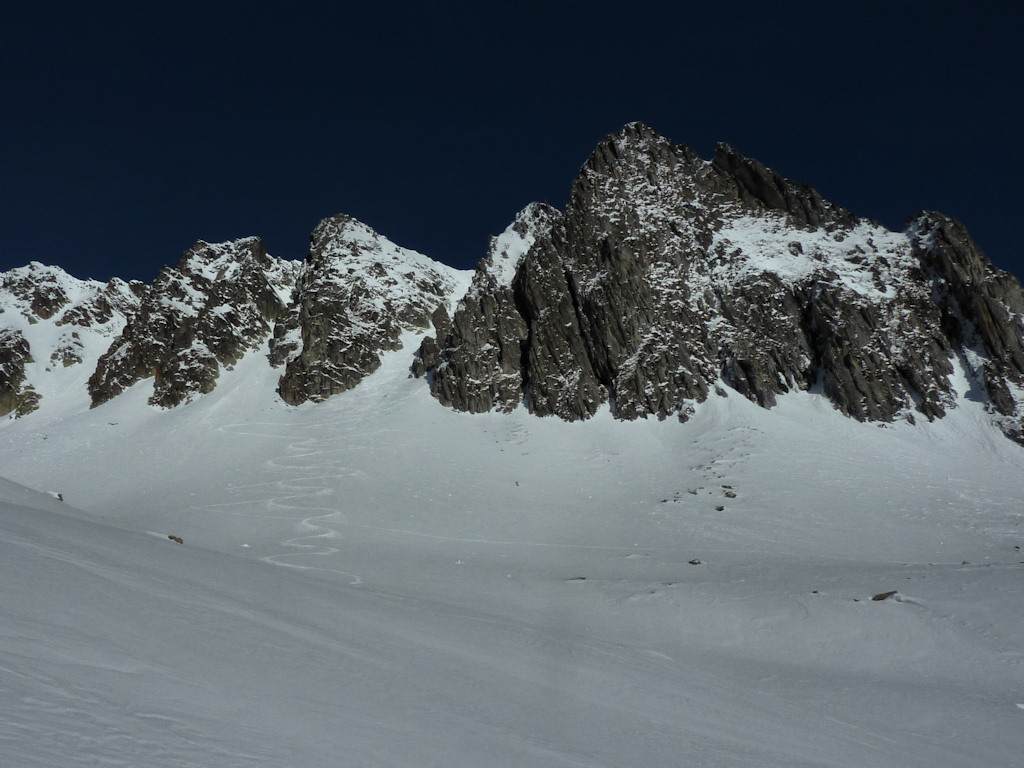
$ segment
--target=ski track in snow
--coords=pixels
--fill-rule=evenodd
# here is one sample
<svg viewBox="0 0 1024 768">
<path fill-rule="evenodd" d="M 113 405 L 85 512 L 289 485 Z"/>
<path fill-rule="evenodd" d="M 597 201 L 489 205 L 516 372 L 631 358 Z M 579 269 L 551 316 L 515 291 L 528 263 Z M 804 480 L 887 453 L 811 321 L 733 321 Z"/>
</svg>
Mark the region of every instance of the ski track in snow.
<svg viewBox="0 0 1024 768">
<path fill-rule="evenodd" d="M 61 606 L 74 630 L 0 621 L 0 677 L 12 703 L 0 720 L 0 742 L 25 759 L 38 739 L 34 765 L 90 764 L 207 765 L 584 765 L 845 766 L 985 768 L 1019 758 L 1024 661 L 1018 605 L 1024 584 L 1020 536 L 1021 452 L 962 420 L 916 428 L 859 426 L 802 394 L 766 413 L 737 397 L 708 401 L 688 424 L 615 424 L 603 413 L 585 425 L 566 425 L 522 414 L 467 416 L 444 411 L 406 374 L 407 354 L 395 352 L 365 384 L 318 406 L 248 405 L 241 370 L 187 410 L 139 413 L 172 427 L 158 452 L 130 439 L 131 407 L 81 428 L 65 425 L 66 447 L 15 427 L 66 474 L 58 487 L 35 455 L 22 461 L 18 441 L 0 442 L 0 458 L 21 478 L 75 497 L 115 498 L 119 526 L 184 535 L 185 546 L 143 537 L 155 550 L 97 561 L 81 545 L 5 532 L 0 542 L 23 563 L 48 562 L 47 575 L 71 570 L 90 596 L 79 617 L 76 601 Z M 107 488 L 78 446 L 86 439 L 148 480 Z M 147 621 L 108 631 L 123 599 Z M 197 431 L 207 435 L 207 452 L 193 459 L 186 450 Z M 122 596 L 112 607 L 92 603 L 105 593 Z M 895 588 L 898 594 L 880 603 L 870 597 Z M 196 572 L 174 570 L 178 557 Z"/>
</svg>

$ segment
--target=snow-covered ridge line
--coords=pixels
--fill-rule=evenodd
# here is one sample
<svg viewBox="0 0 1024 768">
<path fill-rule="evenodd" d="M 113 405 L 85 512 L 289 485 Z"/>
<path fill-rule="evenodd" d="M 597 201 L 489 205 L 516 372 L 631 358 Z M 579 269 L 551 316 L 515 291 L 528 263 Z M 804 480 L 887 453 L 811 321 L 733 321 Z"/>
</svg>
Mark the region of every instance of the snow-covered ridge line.
<svg viewBox="0 0 1024 768">
<path fill-rule="evenodd" d="M 892 232 L 822 199 L 812 187 L 796 184 L 723 144 L 710 162 L 635 122 L 602 142 L 580 172 L 565 213 L 557 214 L 507 261 L 483 261 L 471 292 L 449 326 L 424 343 L 417 373 L 429 374 L 432 390 L 441 402 L 463 411 L 509 410 L 524 403 L 535 414 L 585 420 L 609 402 L 619 418 L 688 416 L 694 404 L 731 389 L 767 408 L 788 391 L 819 389 L 840 411 L 857 419 L 876 421 L 942 417 L 958 401 L 948 378 L 955 362 L 968 349 L 980 350 L 977 387 L 986 393 L 1006 435 L 1020 437 L 1022 416 L 1014 394 L 1024 385 L 1024 293 L 1013 277 L 995 271 L 958 222 L 936 213 L 922 213 L 905 233 Z"/>
<path fill-rule="evenodd" d="M 35 410 L 41 402 L 54 399 L 65 401 L 65 407 L 80 408 L 88 405 L 85 384 L 98 358 L 123 329 L 129 316 L 136 311 L 147 289 L 141 282 L 128 283 L 115 277 L 106 283 L 75 278 L 59 268 L 34 262 L 0 275 L 0 416 L 10 413 L 21 417 Z"/>
<path fill-rule="evenodd" d="M 441 403 L 465 411 L 511 410 L 524 405 L 534 414 L 584 420 L 609 403 L 618 418 L 687 417 L 705 399 L 733 391 L 769 408 L 786 392 L 818 390 L 840 411 L 859 420 L 939 419 L 958 402 L 949 378 L 954 363 L 969 353 L 979 358 L 972 374 L 1006 435 L 1024 437 L 1019 393 L 1024 390 L 1024 293 L 1014 278 L 994 270 L 960 224 L 938 213 L 923 213 L 901 234 L 859 218 L 724 144 L 710 161 L 635 122 L 600 144 L 575 180 L 565 212 L 537 202 L 528 206 L 495 238 L 474 273 L 456 270 L 394 243 L 345 214 L 322 220 L 312 233 L 310 253 L 302 264 L 272 258 L 258 237 L 217 244 L 200 241 L 149 287 L 72 283 L 38 266 L 5 279 L 32 283 L 12 305 L 25 320 L 9 325 L 2 342 L 5 387 L 0 410 L 24 415 L 38 405 L 45 386 L 33 366 L 40 352 L 85 364 L 91 406 L 99 406 L 142 382 L 152 381 L 151 404 L 171 408 L 209 393 L 245 354 L 263 354 L 280 373 L 276 391 L 289 405 L 320 401 L 353 388 L 379 367 L 381 352 L 398 348 L 403 331 L 428 332 L 410 365 Z M 119 319 L 104 327 L 100 354 L 77 336 L 53 340 L 23 327 L 49 318 L 49 305 L 91 292 L 110 294 Z"/>
<path fill-rule="evenodd" d="M 347 386 L 320 387 L 331 394 L 355 383 L 373 368 L 377 353 L 396 343 L 400 329 L 429 326 L 431 314 L 440 308 L 449 313 L 468 286 L 471 273 L 451 269 L 423 255 L 398 246 L 351 217 L 339 216 L 324 220 L 314 231 L 311 255 L 303 263 L 281 260 L 268 255 L 263 241 L 254 236 L 223 243 L 196 242 L 173 267 L 164 267 L 151 286 L 114 280 L 106 284 L 76 280 L 59 269 L 33 264 L 4 274 L 0 298 L 0 414 L 26 415 L 37 408 L 64 402 L 96 407 L 145 381 L 152 382 L 151 404 L 168 408 L 187 403 L 213 390 L 222 372 L 232 369 L 241 357 L 264 348 L 272 365 L 290 364 L 301 356 L 317 358 L 311 370 L 287 369 L 282 377 L 284 393 L 301 389 L 289 402 L 322 398 L 317 387 L 334 374 L 323 372 L 333 354 L 360 357 L 354 378 Z M 53 368 L 39 364 L 43 356 L 75 361 L 77 376 L 51 376 Z M 300 309 L 313 301 L 323 304 L 306 317 Z M 315 350 L 330 337 L 335 346 L 323 353 Z M 55 330 L 70 323 L 90 327 L 84 336 L 81 327 Z M 326 306 L 334 310 L 328 323 L 321 317 Z"/>
</svg>

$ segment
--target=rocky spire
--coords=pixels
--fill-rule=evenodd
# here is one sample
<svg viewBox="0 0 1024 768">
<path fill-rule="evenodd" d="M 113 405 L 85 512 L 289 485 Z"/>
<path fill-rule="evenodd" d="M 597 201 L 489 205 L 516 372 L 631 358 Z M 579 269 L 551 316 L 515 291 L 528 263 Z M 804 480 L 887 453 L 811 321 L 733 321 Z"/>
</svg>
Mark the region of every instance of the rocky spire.
<svg viewBox="0 0 1024 768">
<path fill-rule="evenodd" d="M 321 221 L 312 234 L 310 251 L 295 289 L 294 300 L 286 316 L 277 325 L 271 345 L 271 364 L 286 366 L 279 383 L 280 396 L 289 404 L 298 404 L 308 400 L 321 401 L 334 394 L 348 390 L 379 367 L 381 351 L 401 348 L 400 337 L 403 329 L 428 328 L 434 311 L 449 304 L 457 289 L 464 289 L 456 271 L 413 251 L 400 248 L 365 225 L 343 214 Z"/>
<path fill-rule="evenodd" d="M 258 348 L 271 333 L 272 324 L 284 310 L 286 298 L 294 279 L 295 265 L 269 257 L 261 239 L 253 237 L 222 244 L 211 244 L 200 241 L 183 254 L 176 267 L 163 269 L 118 338 L 100 359 L 88 384 L 93 406 L 104 403 L 138 382 L 153 377 L 151 404 L 171 408 L 201 393 L 212 391 L 222 367 L 231 368 L 247 350 Z"/>
<path fill-rule="evenodd" d="M 958 223 L 935 214 L 923 215 L 905 233 L 893 233 L 822 199 L 813 188 L 797 184 L 722 144 L 708 163 L 641 124 L 631 124 L 601 143 L 579 172 L 565 213 L 553 216 L 519 260 L 509 289 L 483 277 L 476 279 L 448 334 L 425 343 L 421 370 L 431 373 L 432 390 L 441 402 L 463 410 L 506 409 L 523 400 L 534 414 L 586 419 L 607 401 L 618 418 L 683 417 L 712 391 L 724 394 L 731 389 L 767 408 L 790 389 L 819 389 L 840 411 L 861 421 L 941 417 L 957 398 L 950 380 L 955 359 L 963 359 L 982 382 L 1007 434 L 1016 435 L 1024 360 L 1020 284 L 992 268 Z"/>
</svg>

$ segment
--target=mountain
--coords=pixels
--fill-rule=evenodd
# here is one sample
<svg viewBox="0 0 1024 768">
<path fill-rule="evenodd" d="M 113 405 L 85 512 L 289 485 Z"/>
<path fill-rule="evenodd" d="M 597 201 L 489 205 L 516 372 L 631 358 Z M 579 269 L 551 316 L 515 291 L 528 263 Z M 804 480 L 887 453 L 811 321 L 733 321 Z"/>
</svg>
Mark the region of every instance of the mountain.
<svg viewBox="0 0 1024 768">
<path fill-rule="evenodd" d="M 636 122 L 601 143 L 583 167 L 564 211 L 532 203 L 499 235 L 471 277 L 393 243 L 344 214 L 322 221 L 312 235 L 310 252 L 303 264 L 273 259 L 257 237 L 216 245 L 199 242 L 150 286 L 106 287 L 108 308 L 97 315 L 90 293 L 59 271 L 38 265 L 4 274 L 0 295 L 8 319 L 0 341 L 0 411 L 24 416 L 38 406 L 54 369 L 36 358 L 72 360 L 61 351 L 77 346 L 54 329 L 78 323 L 101 325 L 109 347 L 97 358 L 94 345 L 72 353 L 89 369 L 89 402 L 96 408 L 139 382 L 152 380 L 151 404 L 171 408 L 209 392 L 242 355 L 269 342 L 268 364 L 282 369 L 276 390 L 287 404 L 322 400 L 355 386 L 378 366 L 380 353 L 395 347 L 403 330 L 431 328 L 412 367 L 442 404 L 466 412 L 507 411 L 523 405 L 533 414 L 584 420 L 606 405 L 617 419 L 687 417 L 708 397 L 736 393 L 770 409 L 787 391 L 817 391 L 848 417 L 875 422 L 941 418 L 958 403 L 949 378 L 960 367 L 1006 436 L 1024 440 L 1024 293 L 1015 278 L 994 268 L 958 221 L 934 212 L 919 212 L 900 233 L 858 217 L 723 144 L 709 162 Z M 81 320 L 56 312 L 58 307 L 81 307 Z"/>
<path fill-rule="evenodd" d="M 128 283 L 115 278 L 106 283 L 73 278 L 59 268 L 33 263 L 0 275 L 0 415 L 24 416 L 38 408 L 41 399 L 59 392 L 73 398 L 85 395 L 85 383 L 103 352 L 118 338 L 128 320 L 139 308 L 149 289 L 139 282 Z"/>
<path fill-rule="evenodd" d="M 812 188 L 800 187 L 723 144 L 709 162 L 636 123 L 602 143 L 583 168 L 564 214 L 550 213 L 533 229 L 530 249 L 520 249 L 517 268 L 484 260 L 477 272 L 474 291 L 457 311 L 451 330 L 425 348 L 423 369 L 433 372 L 432 389 L 441 401 L 461 410 L 509 409 L 524 400 L 531 412 L 571 419 L 587 418 L 606 402 L 618 418 L 686 416 L 711 393 L 731 389 L 767 408 L 790 390 L 818 390 L 846 415 L 870 421 L 940 417 L 956 403 L 949 379 L 954 365 L 963 366 L 985 395 L 1005 433 L 1019 441 L 1024 373 L 1024 294 L 1014 278 L 993 268 L 959 223 L 938 213 L 919 213 L 902 233 L 894 233 L 822 200 Z"/>
<path fill-rule="evenodd" d="M 991 267 L 957 222 L 937 214 L 916 215 L 901 234 L 860 219 L 723 145 L 709 162 L 636 123 L 604 141 L 582 170 L 565 211 L 532 203 L 495 239 L 476 271 L 456 271 L 396 245 L 346 215 L 319 223 L 305 262 L 275 259 L 258 238 L 195 245 L 151 284 L 84 281 L 36 263 L 0 277 L 4 409 L 0 424 L 0 764 L 31 768 L 105 765 L 184 766 L 632 766 L 987 768 L 1020 762 L 1023 708 L 1024 452 L 1017 442 L 1020 328 L 1020 285 Z"/>
</svg>

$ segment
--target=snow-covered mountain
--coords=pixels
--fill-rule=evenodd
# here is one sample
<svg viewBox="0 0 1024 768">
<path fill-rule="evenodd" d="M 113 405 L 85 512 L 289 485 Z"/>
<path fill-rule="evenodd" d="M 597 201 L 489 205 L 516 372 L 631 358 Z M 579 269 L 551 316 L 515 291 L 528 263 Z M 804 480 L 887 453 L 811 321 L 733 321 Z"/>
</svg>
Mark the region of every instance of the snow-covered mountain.
<svg viewBox="0 0 1024 768">
<path fill-rule="evenodd" d="M 566 212 L 544 218 L 529 249 L 520 249 L 517 267 L 482 262 L 475 295 L 460 308 L 449 332 L 425 347 L 425 369 L 433 373 L 433 388 L 441 401 L 469 412 L 510 407 L 524 401 L 532 413 L 587 419 L 607 401 L 618 418 L 686 416 L 710 394 L 733 390 L 768 408 L 779 395 L 794 389 L 819 391 L 846 415 L 870 421 L 940 417 L 956 404 L 949 378 L 955 366 L 965 366 L 1007 435 L 1021 440 L 1021 408 L 1024 403 L 1024 294 L 1015 278 L 995 270 L 957 222 L 938 213 L 920 213 L 900 234 L 859 218 L 721 144 L 710 163 L 638 123 L 603 141 L 576 180 Z"/>
<path fill-rule="evenodd" d="M 235 766 L 631 766 L 973 768 L 1016 765 L 1024 749 L 1024 452 L 1020 440 L 1021 286 L 994 269 L 953 219 L 921 213 L 901 233 L 861 220 L 724 146 L 710 162 L 636 124 L 604 141 L 582 171 L 565 212 L 533 203 L 497 236 L 475 272 L 454 270 L 396 245 L 345 215 L 319 223 L 304 263 L 274 259 L 257 238 L 194 246 L 151 284 L 81 281 L 38 263 L 0 276 L 0 675 L 0 766 Z"/>
<path fill-rule="evenodd" d="M 123 330 L 127 319 L 137 312 L 149 289 L 140 282 L 127 283 L 114 277 L 106 284 L 97 281 L 76 279 L 59 268 L 33 263 L 0 275 L 0 415 L 24 416 L 37 408 L 41 400 L 57 396 L 71 399 L 78 407 L 88 407 L 86 384 L 99 359 Z"/>
<path fill-rule="evenodd" d="M 392 243 L 344 214 L 322 221 L 313 233 L 310 253 L 303 264 L 271 258 L 257 237 L 213 246 L 200 242 L 148 287 L 105 289 L 132 293 L 140 302 L 112 301 L 112 328 L 121 333 L 97 359 L 94 347 L 73 352 L 91 372 L 87 386 L 94 407 L 151 378 L 153 406 L 174 407 L 214 389 L 220 372 L 270 338 L 268 364 L 283 369 L 275 388 L 288 404 L 322 400 L 359 384 L 406 330 L 433 327 L 412 367 L 443 405 L 474 412 L 517 408 L 571 420 L 590 417 L 606 403 L 616 418 L 688 416 L 708 397 L 738 393 L 767 408 L 789 390 L 817 391 L 845 415 L 875 422 L 940 418 L 958 403 L 949 378 L 961 366 L 1005 434 L 1018 441 L 1024 434 L 1024 293 L 1015 278 L 994 268 L 958 222 L 934 211 L 919 213 L 901 233 L 861 219 L 722 144 L 709 162 L 641 124 L 631 124 L 599 145 L 580 173 L 565 212 L 532 203 L 499 235 L 472 277 Z M 67 326 L 67 312 L 55 319 L 56 291 L 64 304 L 91 301 L 72 279 L 39 265 L 4 275 L 0 305 L 12 308 L 0 341 L 0 411 L 24 416 L 38 405 L 53 367 L 38 363 L 78 343 L 49 334 L 25 334 L 25 321 Z"/>
</svg>

